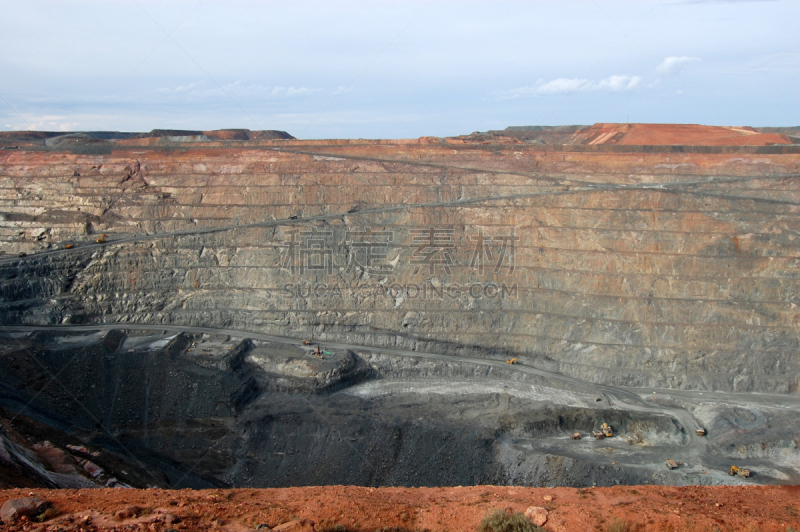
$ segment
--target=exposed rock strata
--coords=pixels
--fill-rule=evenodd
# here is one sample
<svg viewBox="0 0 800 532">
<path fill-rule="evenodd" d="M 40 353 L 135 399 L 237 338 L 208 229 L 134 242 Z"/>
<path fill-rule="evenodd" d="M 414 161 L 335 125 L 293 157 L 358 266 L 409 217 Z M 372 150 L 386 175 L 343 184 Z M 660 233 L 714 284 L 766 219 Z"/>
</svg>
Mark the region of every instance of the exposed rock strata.
<svg viewBox="0 0 800 532">
<path fill-rule="evenodd" d="M 501 149 L 426 143 L 282 141 L 255 147 L 196 147 L 186 150 L 132 148 L 105 155 L 79 155 L 65 151 L 2 151 L 0 157 L 0 247 L 6 254 L 0 270 L 1 311 L 4 323 L 104 323 L 202 325 L 361 344 L 496 357 L 516 356 L 527 363 L 593 381 L 624 385 L 796 393 L 800 371 L 800 205 L 800 157 L 796 154 L 747 154 L 572 153 L 514 146 Z M 432 228 L 439 239 L 435 246 L 423 246 Z M 104 233 L 108 242 L 94 243 Z"/>
</svg>

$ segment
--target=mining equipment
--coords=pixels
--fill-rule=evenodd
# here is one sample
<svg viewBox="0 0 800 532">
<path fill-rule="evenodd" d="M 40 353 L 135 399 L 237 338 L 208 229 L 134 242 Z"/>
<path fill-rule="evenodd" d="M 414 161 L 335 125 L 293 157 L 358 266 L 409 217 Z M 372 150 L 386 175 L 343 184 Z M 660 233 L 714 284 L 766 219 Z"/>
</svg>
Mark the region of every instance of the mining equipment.
<svg viewBox="0 0 800 532">
<path fill-rule="evenodd" d="M 607 423 L 603 423 L 601 426 L 601 430 L 605 437 L 611 437 L 613 436 L 613 432 L 610 427 Z"/>
<path fill-rule="evenodd" d="M 96 242 L 99 243 L 105 243 L 107 238 L 107 236 L 106 234 L 102 234 L 99 238 L 96 239 Z"/>
<path fill-rule="evenodd" d="M 705 436 L 707 433 L 706 429 L 701 427 L 696 429 L 696 434 L 699 436 Z"/>
<path fill-rule="evenodd" d="M 750 470 L 746 468 L 740 468 L 737 466 L 733 465 L 730 469 L 729 473 L 732 477 L 738 475 L 746 478 L 751 476 L 752 474 Z"/>
<path fill-rule="evenodd" d="M 308 340 L 302 340 L 302 345 L 309 346 L 313 343 L 312 342 Z"/>
<path fill-rule="evenodd" d="M 672 459 L 668 459 L 665 464 L 668 469 L 673 470 L 678 468 L 680 466 L 677 462 Z"/>
<path fill-rule="evenodd" d="M 513 365 L 518 363 L 518 359 L 516 358 L 512 358 L 505 361 L 507 362 L 505 363 Z"/>
<path fill-rule="evenodd" d="M 64 249 L 71 249 L 75 246 L 72 244 L 68 244 L 64 246 Z"/>
<path fill-rule="evenodd" d="M 593 436 L 597 439 L 600 440 L 604 439 L 605 437 L 604 433 L 601 431 L 592 431 Z"/>
<path fill-rule="evenodd" d="M 573 434 L 572 432 L 571 439 L 574 440 L 578 440 L 582 439 L 582 436 L 580 432 L 574 432 Z"/>
</svg>

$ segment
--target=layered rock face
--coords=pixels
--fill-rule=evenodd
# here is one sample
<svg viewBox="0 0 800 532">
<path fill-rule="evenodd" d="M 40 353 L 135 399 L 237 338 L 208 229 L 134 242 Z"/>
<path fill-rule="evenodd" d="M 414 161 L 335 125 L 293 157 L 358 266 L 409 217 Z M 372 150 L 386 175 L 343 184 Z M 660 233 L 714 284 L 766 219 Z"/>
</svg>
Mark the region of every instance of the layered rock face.
<svg viewBox="0 0 800 532">
<path fill-rule="evenodd" d="M 800 179 L 800 156 L 789 147 L 774 155 L 741 148 L 735 153 L 659 153 L 547 151 L 544 146 L 467 144 L 432 141 L 285 141 L 197 143 L 180 147 L 118 146 L 108 155 L 82 155 L 62 149 L 27 148 L 0 152 L 0 288 L 2 321 L 7 324 L 147 324 L 215 327 L 352 344 L 509 359 L 591 381 L 630 386 L 796 393 L 800 374 Z"/>
</svg>

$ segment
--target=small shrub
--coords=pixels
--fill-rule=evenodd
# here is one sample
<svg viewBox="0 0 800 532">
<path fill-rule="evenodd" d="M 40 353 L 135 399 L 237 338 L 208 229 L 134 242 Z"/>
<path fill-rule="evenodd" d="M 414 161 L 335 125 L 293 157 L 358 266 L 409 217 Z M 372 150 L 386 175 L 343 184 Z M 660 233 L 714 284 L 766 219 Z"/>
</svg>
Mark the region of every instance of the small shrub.
<svg viewBox="0 0 800 532">
<path fill-rule="evenodd" d="M 35 518 L 38 522 L 42 522 L 50 520 L 59 515 L 60 512 L 54 507 L 50 506 Z"/>
<path fill-rule="evenodd" d="M 614 518 L 609 523 L 606 527 L 606 532 L 635 532 L 636 527 L 624 519 Z"/>
<path fill-rule="evenodd" d="M 523 513 L 500 510 L 495 510 L 486 516 L 481 522 L 477 530 L 479 532 L 545 532 L 545 529 L 534 525 Z"/>
</svg>

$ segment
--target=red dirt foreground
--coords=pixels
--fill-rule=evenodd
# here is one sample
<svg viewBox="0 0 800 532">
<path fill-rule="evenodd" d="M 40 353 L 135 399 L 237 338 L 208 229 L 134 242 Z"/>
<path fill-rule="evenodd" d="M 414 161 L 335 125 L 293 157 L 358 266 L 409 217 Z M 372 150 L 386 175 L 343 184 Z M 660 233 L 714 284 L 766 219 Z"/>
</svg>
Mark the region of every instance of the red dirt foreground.
<svg viewBox="0 0 800 532">
<path fill-rule="evenodd" d="M 701 487 L 621 486 L 610 488 L 531 488 L 484 486 L 444 488 L 376 488 L 332 486 L 298 488 L 183 491 L 112 489 L 84 490 L 0 490 L 0 504 L 16 498 L 37 497 L 52 505 L 41 520 L 24 518 L 0 526 L 1 531 L 103 531 L 107 530 L 188 531 L 215 530 L 237 532 L 278 528 L 281 532 L 412 531 L 477 531 L 484 517 L 497 510 L 526 513 L 533 518 L 546 519 L 543 529 L 550 531 L 733 531 L 764 532 L 800 530 L 800 487 Z"/>
</svg>

